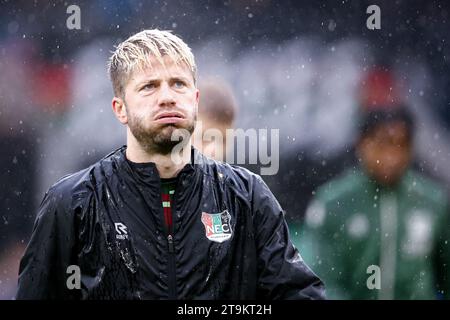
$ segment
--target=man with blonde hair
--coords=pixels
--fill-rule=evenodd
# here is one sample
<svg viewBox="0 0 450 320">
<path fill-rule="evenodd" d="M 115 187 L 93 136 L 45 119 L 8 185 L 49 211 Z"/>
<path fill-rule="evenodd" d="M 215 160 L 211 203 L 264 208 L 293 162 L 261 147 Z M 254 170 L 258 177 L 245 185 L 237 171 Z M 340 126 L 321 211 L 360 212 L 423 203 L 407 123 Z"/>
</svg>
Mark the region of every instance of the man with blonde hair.
<svg viewBox="0 0 450 320">
<path fill-rule="evenodd" d="M 109 71 L 114 90 L 112 108 L 118 120 L 127 127 L 127 145 L 116 150 L 88 168 L 63 178 L 51 187 L 42 201 L 29 245 L 21 261 L 18 299 L 220 299 L 306 299 L 323 298 L 323 284 L 304 263 L 290 239 L 282 208 L 260 177 L 242 168 L 210 160 L 191 146 L 190 135 L 194 131 L 200 92 L 196 86 L 196 67 L 191 50 L 182 40 L 168 31 L 145 30 L 122 42 L 110 58 Z"/>
</svg>

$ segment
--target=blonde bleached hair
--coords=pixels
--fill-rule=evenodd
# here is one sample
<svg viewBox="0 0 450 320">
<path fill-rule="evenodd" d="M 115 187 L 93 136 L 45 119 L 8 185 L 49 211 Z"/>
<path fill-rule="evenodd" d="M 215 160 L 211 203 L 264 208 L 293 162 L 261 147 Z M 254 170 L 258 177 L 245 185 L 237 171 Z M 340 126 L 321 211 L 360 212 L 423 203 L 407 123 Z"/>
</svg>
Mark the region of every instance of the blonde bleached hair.
<svg viewBox="0 0 450 320">
<path fill-rule="evenodd" d="M 114 93 L 116 97 L 124 97 L 124 88 L 132 73 L 139 68 L 141 70 L 147 67 L 151 67 L 150 56 L 155 58 L 164 66 L 163 56 L 167 55 L 177 65 L 184 63 L 191 70 L 195 86 L 197 79 L 197 68 L 195 62 L 194 56 L 189 46 L 181 39 L 167 30 L 151 29 L 153 30 L 144 30 L 130 37 L 118 45 L 109 60 L 108 65 L 108 71 L 113 87 Z"/>
</svg>

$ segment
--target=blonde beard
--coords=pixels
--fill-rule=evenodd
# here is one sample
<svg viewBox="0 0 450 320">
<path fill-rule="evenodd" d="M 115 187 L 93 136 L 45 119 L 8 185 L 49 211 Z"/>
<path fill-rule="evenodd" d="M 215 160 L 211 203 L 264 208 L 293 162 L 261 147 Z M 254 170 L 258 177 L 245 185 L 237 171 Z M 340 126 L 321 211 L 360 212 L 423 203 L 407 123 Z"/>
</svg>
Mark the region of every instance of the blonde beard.
<svg viewBox="0 0 450 320">
<path fill-rule="evenodd" d="M 159 128 L 145 128 L 142 124 L 142 120 L 136 117 L 128 116 L 128 126 L 131 132 L 143 149 L 153 153 L 157 153 L 165 155 L 171 153 L 173 148 L 180 143 L 183 143 L 183 139 L 173 140 L 172 136 L 175 130 L 180 129 L 187 130 L 191 136 L 195 129 L 196 117 L 185 127 L 180 127 L 173 125 L 165 125 Z"/>
</svg>

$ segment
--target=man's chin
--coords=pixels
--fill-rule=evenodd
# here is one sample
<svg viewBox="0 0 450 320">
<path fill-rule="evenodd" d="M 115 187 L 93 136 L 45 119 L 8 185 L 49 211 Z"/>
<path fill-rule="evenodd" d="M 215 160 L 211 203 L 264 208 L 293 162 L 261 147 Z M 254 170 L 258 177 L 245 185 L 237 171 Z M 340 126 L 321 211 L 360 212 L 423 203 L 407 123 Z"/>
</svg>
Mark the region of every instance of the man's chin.
<svg viewBox="0 0 450 320">
<path fill-rule="evenodd" d="M 173 124 L 168 124 L 161 128 L 157 134 L 158 135 L 162 136 L 167 140 L 171 140 L 173 136 L 173 139 L 178 140 L 176 137 L 183 136 L 187 130 L 188 133 L 190 131 L 185 127 Z"/>
<path fill-rule="evenodd" d="M 153 137 L 153 141 L 158 150 L 162 153 L 170 153 L 175 146 L 181 143 L 187 142 L 191 136 L 185 137 L 187 129 L 182 128 L 185 130 L 177 134 L 176 130 L 181 128 L 168 128 L 161 131 Z"/>
<path fill-rule="evenodd" d="M 390 186 L 395 186 L 401 179 L 402 175 L 397 172 L 393 173 L 389 172 L 383 173 L 385 174 L 379 173 L 379 174 L 375 176 L 376 180 L 382 185 L 389 187 Z"/>
<path fill-rule="evenodd" d="M 161 124 L 159 130 L 158 130 L 159 132 L 166 131 L 170 131 L 170 133 L 174 132 L 176 130 L 188 130 L 188 128 L 182 125 L 174 123 L 170 123 L 166 124 Z"/>
</svg>

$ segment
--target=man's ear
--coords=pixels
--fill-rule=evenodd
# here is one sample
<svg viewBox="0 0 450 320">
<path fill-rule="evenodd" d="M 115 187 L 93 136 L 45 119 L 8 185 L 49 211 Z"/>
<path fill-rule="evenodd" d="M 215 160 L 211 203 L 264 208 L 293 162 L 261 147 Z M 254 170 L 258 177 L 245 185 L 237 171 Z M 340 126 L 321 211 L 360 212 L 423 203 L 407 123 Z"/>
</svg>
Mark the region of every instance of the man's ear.
<svg viewBox="0 0 450 320">
<path fill-rule="evenodd" d="M 112 100 L 112 108 L 115 115 L 118 120 L 124 125 L 128 123 L 128 120 L 126 111 L 126 107 L 123 99 L 122 98 L 114 97 Z"/>
</svg>

